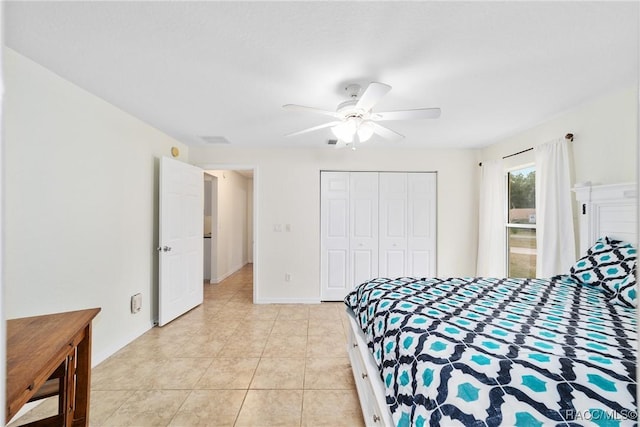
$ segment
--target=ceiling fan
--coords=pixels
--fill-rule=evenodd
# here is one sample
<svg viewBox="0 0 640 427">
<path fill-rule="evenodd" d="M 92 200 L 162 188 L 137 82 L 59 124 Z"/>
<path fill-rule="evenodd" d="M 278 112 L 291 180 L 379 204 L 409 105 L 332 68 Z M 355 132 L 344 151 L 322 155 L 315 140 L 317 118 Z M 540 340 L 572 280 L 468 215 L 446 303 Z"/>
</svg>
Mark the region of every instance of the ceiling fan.
<svg viewBox="0 0 640 427">
<path fill-rule="evenodd" d="M 350 84 L 344 89 L 350 99 L 338 105 L 336 112 L 317 108 L 291 104 L 282 105 L 285 110 L 294 111 L 300 111 L 323 114 L 332 117 L 337 120 L 288 134 L 286 136 L 294 136 L 326 128 L 330 128 L 333 133 L 338 139 L 337 147 L 353 143 L 353 149 L 356 142 L 364 142 L 371 138 L 374 133 L 388 140 L 398 140 L 404 138 L 404 136 L 377 123 L 384 121 L 407 120 L 437 118 L 442 114 L 440 108 L 425 108 L 384 112 L 373 112 L 372 108 L 391 90 L 391 86 L 377 82 L 371 82 L 360 96 L 361 87 L 357 84 Z"/>
</svg>

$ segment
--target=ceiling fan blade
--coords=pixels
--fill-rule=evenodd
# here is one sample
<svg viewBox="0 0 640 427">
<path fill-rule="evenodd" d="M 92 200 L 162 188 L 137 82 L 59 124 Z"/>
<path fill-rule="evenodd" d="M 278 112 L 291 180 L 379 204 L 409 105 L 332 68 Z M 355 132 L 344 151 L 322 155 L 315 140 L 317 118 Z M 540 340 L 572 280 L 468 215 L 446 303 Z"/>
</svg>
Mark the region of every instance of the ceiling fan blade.
<svg viewBox="0 0 640 427">
<path fill-rule="evenodd" d="M 341 123 L 341 121 L 335 121 L 309 128 L 299 131 L 285 135 L 285 137 L 295 136 L 306 133 L 337 125 Z"/>
<path fill-rule="evenodd" d="M 386 139 L 393 140 L 399 140 L 404 138 L 404 136 L 390 129 L 373 122 L 370 122 L 374 132 L 379 135 Z"/>
<path fill-rule="evenodd" d="M 375 82 L 371 82 L 360 97 L 355 107 L 356 109 L 360 109 L 364 111 L 368 111 L 379 102 L 379 100 L 391 90 L 391 86 L 381 83 Z"/>
<path fill-rule="evenodd" d="M 429 119 L 434 119 L 440 117 L 441 113 L 440 108 L 422 108 L 418 109 L 384 112 L 376 112 L 371 115 L 371 119 L 375 121 L 400 120 Z"/>
<path fill-rule="evenodd" d="M 283 109 L 290 111 L 296 111 L 316 113 L 322 114 L 337 118 L 342 117 L 337 113 L 332 111 L 324 110 L 312 107 L 298 105 L 292 104 L 287 104 L 282 106 Z"/>
</svg>

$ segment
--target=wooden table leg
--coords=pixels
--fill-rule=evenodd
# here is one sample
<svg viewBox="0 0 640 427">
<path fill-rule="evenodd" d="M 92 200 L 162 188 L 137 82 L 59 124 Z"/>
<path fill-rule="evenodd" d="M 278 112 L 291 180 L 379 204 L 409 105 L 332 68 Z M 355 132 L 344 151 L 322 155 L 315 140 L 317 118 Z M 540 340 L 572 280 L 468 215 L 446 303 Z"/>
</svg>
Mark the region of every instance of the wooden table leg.
<svg viewBox="0 0 640 427">
<path fill-rule="evenodd" d="M 76 365 L 76 350 L 74 347 L 67 357 L 66 364 L 66 370 L 64 380 L 65 383 L 64 388 L 61 394 L 64 403 L 63 424 L 66 427 L 72 427 L 74 408 L 74 396 Z"/>
<path fill-rule="evenodd" d="M 76 355 L 76 370 L 75 393 L 75 403 L 73 413 L 73 426 L 88 426 L 89 422 L 89 407 L 90 387 L 91 365 L 91 338 L 92 328 L 90 322 L 84 331 L 84 336 L 82 340 L 78 345 Z"/>
</svg>

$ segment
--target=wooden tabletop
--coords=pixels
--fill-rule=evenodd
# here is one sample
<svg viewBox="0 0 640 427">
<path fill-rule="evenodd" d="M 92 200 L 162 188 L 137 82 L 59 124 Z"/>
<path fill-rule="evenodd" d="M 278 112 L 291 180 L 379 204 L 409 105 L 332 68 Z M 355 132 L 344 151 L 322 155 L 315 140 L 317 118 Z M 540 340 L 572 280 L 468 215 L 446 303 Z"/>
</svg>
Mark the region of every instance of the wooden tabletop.
<svg viewBox="0 0 640 427">
<path fill-rule="evenodd" d="M 83 310 L 7 320 L 7 346 L 6 350 L 7 364 L 7 382 L 6 386 L 8 415 L 12 416 L 12 403 L 20 400 L 25 391 L 37 387 L 44 382 L 66 356 L 71 348 L 79 344 L 73 340 L 82 333 L 96 315 L 101 311 L 100 307 Z"/>
</svg>

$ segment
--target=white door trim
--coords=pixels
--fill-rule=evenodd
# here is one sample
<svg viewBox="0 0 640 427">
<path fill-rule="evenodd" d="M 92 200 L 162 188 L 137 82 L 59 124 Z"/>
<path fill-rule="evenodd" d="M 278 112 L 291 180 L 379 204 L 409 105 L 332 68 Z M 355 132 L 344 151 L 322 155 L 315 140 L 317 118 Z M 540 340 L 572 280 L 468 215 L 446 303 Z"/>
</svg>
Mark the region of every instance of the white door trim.
<svg viewBox="0 0 640 427">
<path fill-rule="evenodd" d="M 253 170 L 253 237 L 254 241 L 253 248 L 253 304 L 261 303 L 259 288 L 259 252 L 259 214 L 260 206 L 258 202 L 259 198 L 259 186 L 257 185 L 259 173 L 259 169 L 257 165 L 253 164 L 236 164 L 214 163 L 199 163 L 195 165 L 205 170 Z"/>
</svg>

